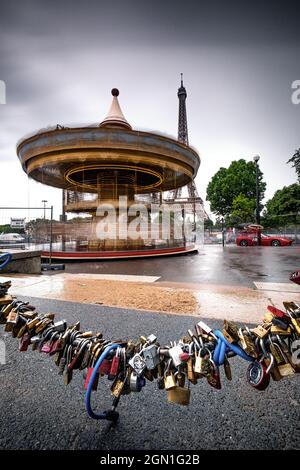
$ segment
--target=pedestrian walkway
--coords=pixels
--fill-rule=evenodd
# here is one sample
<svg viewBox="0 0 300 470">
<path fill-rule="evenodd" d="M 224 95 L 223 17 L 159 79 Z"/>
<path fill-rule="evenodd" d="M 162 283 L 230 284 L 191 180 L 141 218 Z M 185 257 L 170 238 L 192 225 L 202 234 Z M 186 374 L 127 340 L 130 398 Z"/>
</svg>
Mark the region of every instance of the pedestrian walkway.
<svg viewBox="0 0 300 470">
<path fill-rule="evenodd" d="M 0 275 L 1 282 L 12 279 L 12 287 L 10 292 L 15 295 L 29 296 L 47 299 L 53 299 L 84 303 L 151 311 L 161 313 L 170 313 L 180 315 L 191 315 L 217 319 L 229 319 L 242 322 L 260 322 L 265 312 L 267 305 L 271 302 L 280 307 L 284 300 L 300 302 L 300 289 L 292 283 L 275 284 L 271 283 L 253 283 L 251 288 L 237 285 L 173 282 L 162 281 L 158 276 L 91 274 L 80 274 L 60 273 L 53 275 L 35 275 L 29 276 L 17 274 L 8 276 Z"/>
</svg>

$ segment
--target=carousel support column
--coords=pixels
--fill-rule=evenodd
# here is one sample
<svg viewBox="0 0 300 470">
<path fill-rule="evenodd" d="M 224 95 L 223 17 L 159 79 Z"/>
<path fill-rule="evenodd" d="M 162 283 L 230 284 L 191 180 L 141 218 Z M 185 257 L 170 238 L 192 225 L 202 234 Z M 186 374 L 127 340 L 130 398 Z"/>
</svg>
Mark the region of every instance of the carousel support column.
<svg viewBox="0 0 300 470">
<path fill-rule="evenodd" d="M 66 239 L 65 232 L 66 226 L 65 228 L 66 218 L 65 208 L 66 196 L 66 192 L 63 188 L 62 193 L 62 251 L 65 251 L 65 245 Z"/>
<path fill-rule="evenodd" d="M 183 205 L 182 210 L 182 235 L 184 247 L 186 247 L 186 243 L 185 230 L 185 209 Z"/>
</svg>

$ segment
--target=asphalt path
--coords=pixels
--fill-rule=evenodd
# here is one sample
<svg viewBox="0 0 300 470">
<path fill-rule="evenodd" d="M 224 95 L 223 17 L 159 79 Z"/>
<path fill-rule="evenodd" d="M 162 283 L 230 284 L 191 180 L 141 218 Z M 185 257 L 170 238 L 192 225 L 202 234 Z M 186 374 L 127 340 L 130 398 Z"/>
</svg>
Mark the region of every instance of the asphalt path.
<svg viewBox="0 0 300 470">
<path fill-rule="evenodd" d="M 235 285 L 254 288 L 253 282 L 289 282 L 290 273 L 300 268 L 300 245 L 288 247 L 241 247 L 234 245 L 229 245 L 224 248 L 220 245 L 206 245 L 199 249 L 199 253 L 176 256 L 123 260 L 113 260 L 102 262 L 95 262 L 65 263 L 66 272 L 77 273 L 122 274 L 160 276 L 160 281 L 173 282 L 230 285 Z"/>
<path fill-rule="evenodd" d="M 109 423 L 90 419 L 85 411 L 82 373 L 76 371 L 70 385 L 65 386 L 51 358 L 37 352 L 18 353 L 18 342 L 5 333 L 0 325 L 0 339 L 4 339 L 7 351 L 7 364 L 0 366 L 1 391 L 0 410 L 0 449 L 96 449 L 101 450 L 154 449 L 159 450 L 238 449 L 300 449 L 300 402 L 299 393 L 300 375 L 270 385 L 266 392 L 259 392 L 251 388 L 245 381 L 247 364 L 239 358 L 231 359 L 233 378 L 232 382 L 227 381 L 222 370 L 222 390 L 218 391 L 210 387 L 204 379 L 192 388 L 191 404 L 189 408 L 167 403 L 166 393 L 157 389 L 157 385 L 148 382 L 142 392 L 122 397 L 118 409 L 121 418 L 116 426 Z M 44 312 L 56 312 L 59 319 L 65 318 L 70 324 L 79 318 L 82 329 L 101 330 L 106 338 L 135 338 L 142 334 L 156 333 L 162 345 L 185 334 L 187 329 L 193 326 L 196 317 L 166 315 L 68 302 L 30 298 L 30 302 Z M 107 379 L 103 378 L 93 400 L 93 405 L 96 410 L 108 409 L 111 403 Z M 220 327 L 219 322 L 209 321 L 211 326 Z"/>
</svg>

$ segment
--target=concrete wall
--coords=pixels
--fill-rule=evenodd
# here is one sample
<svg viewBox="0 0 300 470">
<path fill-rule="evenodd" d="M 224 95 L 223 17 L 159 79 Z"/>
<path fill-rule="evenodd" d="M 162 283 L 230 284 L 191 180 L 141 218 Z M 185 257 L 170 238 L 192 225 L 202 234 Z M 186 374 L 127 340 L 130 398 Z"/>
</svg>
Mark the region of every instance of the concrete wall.
<svg viewBox="0 0 300 470">
<path fill-rule="evenodd" d="M 19 251 L 11 250 L 12 260 L 4 269 L 0 270 L 0 273 L 14 273 L 35 274 L 41 274 L 41 251 Z"/>
</svg>

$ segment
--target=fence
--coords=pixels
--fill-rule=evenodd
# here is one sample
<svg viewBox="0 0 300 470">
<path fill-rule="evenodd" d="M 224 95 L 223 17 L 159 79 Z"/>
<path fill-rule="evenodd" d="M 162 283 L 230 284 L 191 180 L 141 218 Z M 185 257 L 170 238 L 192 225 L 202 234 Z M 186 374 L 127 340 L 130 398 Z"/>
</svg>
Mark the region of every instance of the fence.
<svg viewBox="0 0 300 470">
<path fill-rule="evenodd" d="M 140 226 L 137 230 L 137 238 L 126 236 L 120 232 L 124 224 L 118 219 L 114 222 L 109 221 L 110 235 L 113 231 L 118 235 L 114 238 L 100 238 L 99 233 L 99 223 L 103 220 L 100 216 L 89 214 L 84 215 L 80 213 L 69 220 L 59 221 L 53 219 L 53 207 L 24 208 L 20 207 L 0 207 L 0 249 L 31 249 L 50 252 L 50 260 L 53 251 L 99 251 L 122 250 L 143 250 L 191 246 L 203 244 L 203 215 L 200 206 L 184 202 L 180 211 L 175 213 L 170 205 L 165 205 L 165 214 L 169 215 L 169 231 L 167 235 L 164 215 L 160 212 L 151 212 L 145 204 L 144 224 L 145 230 Z M 128 215 L 128 221 L 125 225 L 126 233 L 135 226 L 134 222 L 135 216 Z"/>
<path fill-rule="evenodd" d="M 29 249 L 46 250 L 50 252 L 51 259 L 53 236 L 53 206 L 50 207 L 0 207 L 0 250 L 17 249 Z"/>
</svg>

